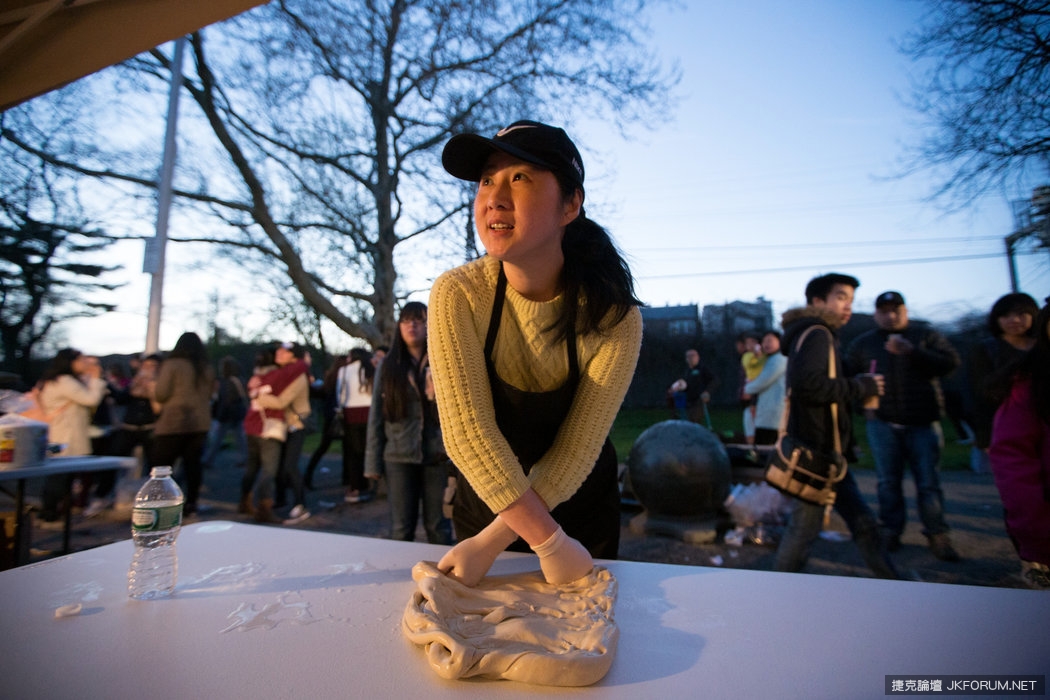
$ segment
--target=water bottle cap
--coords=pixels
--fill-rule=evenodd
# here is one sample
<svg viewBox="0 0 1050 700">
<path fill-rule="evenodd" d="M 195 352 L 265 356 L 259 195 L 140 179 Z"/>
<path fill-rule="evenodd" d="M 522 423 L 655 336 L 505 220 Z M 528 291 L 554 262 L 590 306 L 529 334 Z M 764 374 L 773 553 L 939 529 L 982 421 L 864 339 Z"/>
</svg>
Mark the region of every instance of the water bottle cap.
<svg viewBox="0 0 1050 700">
<path fill-rule="evenodd" d="M 168 466 L 159 466 L 152 468 L 150 474 L 151 478 L 162 478 L 167 476 L 171 476 L 172 472 L 172 467 Z"/>
</svg>

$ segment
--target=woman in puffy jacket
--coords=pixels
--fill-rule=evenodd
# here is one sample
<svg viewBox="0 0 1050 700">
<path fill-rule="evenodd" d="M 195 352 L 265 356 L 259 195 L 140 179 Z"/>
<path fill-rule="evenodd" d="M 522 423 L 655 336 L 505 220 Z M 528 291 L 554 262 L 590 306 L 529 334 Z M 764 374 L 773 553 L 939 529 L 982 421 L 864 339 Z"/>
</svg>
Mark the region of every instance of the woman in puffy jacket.
<svg viewBox="0 0 1050 700">
<path fill-rule="evenodd" d="M 107 385 L 102 376 L 102 367 L 97 357 L 85 355 L 73 348 L 65 348 L 57 353 L 48 366 L 40 380 L 37 401 L 49 424 L 48 437 L 49 443 L 63 446 L 58 454 L 62 456 L 79 456 L 91 454 L 90 424 L 93 413 L 106 394 Z M 42 520 L 46 523 L 59 523 L 59 505 L 65 490 L 66 476 L 46 477 L 42 493 Z"/>
</svg>

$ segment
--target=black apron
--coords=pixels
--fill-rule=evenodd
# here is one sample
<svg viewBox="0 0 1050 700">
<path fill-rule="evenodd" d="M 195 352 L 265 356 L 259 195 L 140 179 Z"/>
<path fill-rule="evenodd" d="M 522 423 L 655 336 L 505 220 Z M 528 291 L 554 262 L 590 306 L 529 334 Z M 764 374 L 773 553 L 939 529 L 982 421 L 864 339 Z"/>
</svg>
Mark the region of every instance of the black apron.
<svg viewBox="0 0 1050 700">
<path fill-rule="evenodd" d="M 579 382 L 579 369 L 574 328 L 570 330 L 567 339 L 569 375 L 561 387 L 545 392 L 522 391 L 502 381 L 497 374 L 492 355 L 502 315 L 507 281 L 501 265 L 485 346 L 485 359 L 498 427 L 527 474 L 535 463 L 549 450 L 570 410 Z M 607 438 L 591 472 L 574 495 L 554 508 L 551 514 L 568 535 L 579 540 L 595 558 L 613 559 L 617 558 L 620 528 L 618 474 L 618 461 L 611 441 Z M 479 497 L 458 468 L 453 513 L 457 538 L 461 541 L 476 534 L 494 519 L 494 513 Z M 530 547 L 520 539 L 509 549 L 528 552 Z"/>
</svg>

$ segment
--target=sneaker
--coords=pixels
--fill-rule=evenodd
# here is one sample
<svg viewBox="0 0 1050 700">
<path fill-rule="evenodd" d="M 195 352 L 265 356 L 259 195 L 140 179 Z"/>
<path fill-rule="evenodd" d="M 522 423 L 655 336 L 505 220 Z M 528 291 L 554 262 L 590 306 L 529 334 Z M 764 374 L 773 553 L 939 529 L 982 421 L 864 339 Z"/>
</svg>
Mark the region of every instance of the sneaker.
<svg viewBox="0 0 1050 700">
<path fill-rule="evenodd" d="M 1022 568 L 1021 577 L 1026 586 L 1032 589 L 1039 590 L 1050 590 L 1050 569 L 1047 565 L 1035 562 L 1022 561 Z"/>
<path fill-rule="evenodd" d="M 65 522 L 63 518 L 60 517 L 53 520 L 49 520 L 41 518 L 37 520 L 35 527 L 40 530 L 45 531 L 63 531 L 65 527 Z"/>
<path fill-rule="evenodd" d="M 929 547 L 931 551 L 937 559 L 948 562 L 957 562 L 962 558 L 953 547 L 947 533 L 940 533 L 935 535 L 929 536 Z"/>
<path fill-rule="evenodd" d="M 93 518 L 112 506 L 112 502 L 106 499 L 96 498 L 97 499 L 92 499 L 88 506 L 83 510 L 82 515 L 85 518 Z"/>
<path fill-rule="evenodd" d="M 283 525 L 294 525 L 302 522 L 311 517 L 311 513 L 302 504 L 298 504 L 293 507 L 289 514 L 289 517 L 283 521 Z"/>
<path fill-rule="evenodd" d="M 370 490 L 368 491 L 352 491 L 348 493 L 344 499 L 346 503 L 366 503 L 372 501 L 375 497 L 375 491 Z"/>
<path fill-rule="evenodd" d="M 183 517 L 189 519 L 195 519 L 203 515 L 207 515 L 215 510 L 212 506 L 198 502 L 192 504 L 186 503 L 183 507 Z"/>
<path fill-rule="evenodd" d="M 372 491 L 354 491 L 347 494 L 344 499 L 345 502 L 354 504 L 371 502 L 374 498 L 376 494 Z"/>
</svg>

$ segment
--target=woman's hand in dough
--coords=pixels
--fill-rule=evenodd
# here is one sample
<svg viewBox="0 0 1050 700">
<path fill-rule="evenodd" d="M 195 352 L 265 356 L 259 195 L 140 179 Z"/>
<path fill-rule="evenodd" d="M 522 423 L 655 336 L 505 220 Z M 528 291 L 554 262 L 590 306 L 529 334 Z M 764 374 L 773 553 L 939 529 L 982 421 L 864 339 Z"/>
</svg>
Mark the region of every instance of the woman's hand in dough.
<svg viewBox="0 0 1050 700">
<path fill-rule="evenodd" d="M 541 569 L 547 582 L 556 585 L 568 583 L 590 574 L 594 566 L 592 557 L 579 541 L 568 536 L 560 526 L 551 537 L 543 543 L 531 547 L 539 557 Z"/>
<path fill-rule="evenodd" d="M 498 515 L 489 525 L 476 535 L 458 543 L 444 555 L 438 563 L 437 568 L 450 577 L 470 587 L 476 586 L 489 570 L 499 554 L 517 539 L 517 534 L 504 523 Z"/>
</svg>

